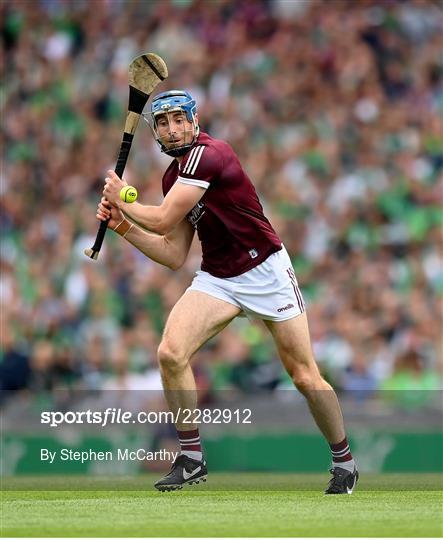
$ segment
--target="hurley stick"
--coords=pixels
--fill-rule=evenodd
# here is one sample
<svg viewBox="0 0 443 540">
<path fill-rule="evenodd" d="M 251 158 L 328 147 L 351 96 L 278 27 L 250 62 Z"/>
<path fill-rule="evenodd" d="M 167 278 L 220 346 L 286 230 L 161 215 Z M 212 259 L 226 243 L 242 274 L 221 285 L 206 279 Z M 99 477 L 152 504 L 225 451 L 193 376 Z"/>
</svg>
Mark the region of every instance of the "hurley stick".
<svg viewBox="0 0 443 540">
<path fill-rule="evenodd" d="M 142 112 L 151 94 L 158 84 L 168 77 L 168 70 L 166 65 L 162 58 L 155 54 L 151 53 L 147 53 L 134 59 L 129 66 L 129 98 L 128 109 L 122 141 L 115 169 L 115 173 L 121 178 L 125 168 L 135 132 Z M 84 250 L 85 255 L 96 261 L 98 257 L 108 225 L 108 221 L 102 221 L 99 227 L 94 245 L 90 248 Z"/>
</svg>

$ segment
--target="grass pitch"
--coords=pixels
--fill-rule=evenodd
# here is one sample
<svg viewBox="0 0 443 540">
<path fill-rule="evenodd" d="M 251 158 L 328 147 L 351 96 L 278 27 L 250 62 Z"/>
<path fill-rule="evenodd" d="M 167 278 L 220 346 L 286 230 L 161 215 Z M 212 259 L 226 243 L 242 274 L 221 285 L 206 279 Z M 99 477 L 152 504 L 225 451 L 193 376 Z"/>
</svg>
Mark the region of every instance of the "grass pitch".
<svg viewBox="0 0 443 540">
<path fill-rule="evenodd" d="M 206 485 L 188 487 L 180 492 L 160 493 L 152 489 L 152 482 L 158 477 L 148 475 L 131 479 L 114 479 L 69 477 L 4 479 L 2 495 L 1 535 L 11 537 L 192 537 L 250 537 L 327 536 L 438 537 L 443 535 L 443 510 L 442 479 L 441 475 L 362 475 L 357 489 L 352 496 L 325 497 L 321 494 L 329 477 L 325 475 L 211 474 Z"/>
</svg>

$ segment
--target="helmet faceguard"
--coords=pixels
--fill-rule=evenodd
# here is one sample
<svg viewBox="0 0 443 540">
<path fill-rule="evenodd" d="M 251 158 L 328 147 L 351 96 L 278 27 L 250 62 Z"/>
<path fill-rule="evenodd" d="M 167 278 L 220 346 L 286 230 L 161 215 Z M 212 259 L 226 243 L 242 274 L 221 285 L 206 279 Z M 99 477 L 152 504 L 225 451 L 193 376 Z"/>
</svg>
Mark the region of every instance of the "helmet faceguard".
<svg viewBox="0 0 443 540">
<path fill-rule="evenodd" d="M 149 113 L 143 113 L 143 118 L 147 121 L 151 128 L 155 139 L 163 152 L 172 157 L 178 157 L 186 154 L 195 142 L 199 133 L 199 128 L 196 116 L 196 102 L 188 92 L 179 90 L 172 90 L 156 95 L 152 101 Z M 170 128 L 172 119 L 177 118 L 177 114 L 181 115 L 192 125 L 192 129 L 186 130 L 186 123 L 183 124 L 184 128 L 180 133 L 184 135 L 185 142 L 181 141 L 175 143 L 173 139 L 174 135 Z M 159 131 L 159 122 L 167 120 L 167 134 L 163 129 L 161 135 Z"/>
</svg>

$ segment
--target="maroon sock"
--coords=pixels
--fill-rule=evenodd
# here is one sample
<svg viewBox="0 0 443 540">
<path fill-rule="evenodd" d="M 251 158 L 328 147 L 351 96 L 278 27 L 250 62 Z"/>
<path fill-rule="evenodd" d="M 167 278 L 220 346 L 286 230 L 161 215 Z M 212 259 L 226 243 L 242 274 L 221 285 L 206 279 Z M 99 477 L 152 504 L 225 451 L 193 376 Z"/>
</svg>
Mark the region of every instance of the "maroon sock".
<svg viewBox="0 0 443 540">
<path fill-rule="evenodd" d="M 196 454 L 194 452 L 202 453 L 201 443 L 198 429 L 186 431 L 178 430 L 177 431 L 182 454 L 185 454 L 193 458 L 200 457 Z"/>
<path fill-rule="evenodd" d="M 344 440 L 339 443 L 335 444 L 329 444 L 331 449 L 333 463 L 342 463 L 353 460 L 349 445 L 346 436 Z"/>
</svg>

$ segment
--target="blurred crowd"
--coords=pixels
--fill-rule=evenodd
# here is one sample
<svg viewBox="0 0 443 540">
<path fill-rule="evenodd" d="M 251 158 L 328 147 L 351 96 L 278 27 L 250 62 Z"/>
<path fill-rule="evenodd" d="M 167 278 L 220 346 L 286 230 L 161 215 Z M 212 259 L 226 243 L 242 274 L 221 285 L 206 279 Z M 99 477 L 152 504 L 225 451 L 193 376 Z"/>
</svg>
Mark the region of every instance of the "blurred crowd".
<svg viewBox="0 0 443 540">
<path fill-rule="evenodd" d="M 163 56 L 171 74 L 159 91 L 183 87 L 197 98 L 202 129 L 231 143 L 255 185 L 268 216 L 289 251 L 307 305 L 314 351 L 323 374 L 341 390 L 373 392 L 378 389 L 441 389 L 442 347 L 443 246 L 441 237 L 443 192 L 443 9 L 434 0 L 89 0 L 2 0 L 1 7 L 2 58 L 1 99 L 1 326 L 0 369 L 2 390 L 47 391 L 60 387 L 143 389 L 160 387 L 155 354 L 167 314 L 190 282 L 200 263 L 200 247 L 195 241 L 186 265 L 176 273 L 152 262 L 110 231 L 98 262 L 84 258 L 83 249 L 92 245 L 97 227 L 95 211 L 107 170 L 114 167 L 121 138 L 128 97 L 127 67 L 133 57 L 150 50 Z M 214 392 L 233 387 L 244 393 L 290 387 L 264 325 L 239 318 L 195 356 L 198 384 Z M 139 126 L 124 178 L 138 188 L 140 203 L 158 204 L 161 200 L 161 175 L 171 159 L 159 152 L 146 125 Z"/>
</svg>

